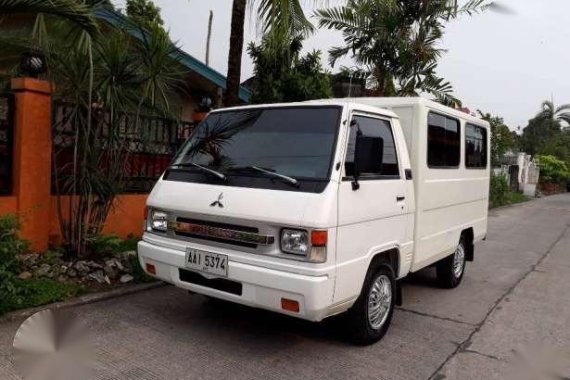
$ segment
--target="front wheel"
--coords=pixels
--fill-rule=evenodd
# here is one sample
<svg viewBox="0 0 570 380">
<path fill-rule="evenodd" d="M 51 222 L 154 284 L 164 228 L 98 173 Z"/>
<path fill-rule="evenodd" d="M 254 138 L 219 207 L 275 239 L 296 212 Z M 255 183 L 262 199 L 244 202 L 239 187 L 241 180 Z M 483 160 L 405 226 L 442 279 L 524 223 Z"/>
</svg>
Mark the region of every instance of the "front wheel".
<svg viewBox="0 0 570 380">
<path fill-rule="evenodd" d="M 394 273 L 391 267 L 386 264 L 382 264 L 370 268 L 366 276 L 363 288 L 359 297 L 347 314 L 348 320 L 349 336 L 356 344 L 366 345 L 374 343 L 380 340 L 385 334 L 390 326 L 395 304 L 396 292 L 396 282 Z"/>
<path fill-rule="evenodd" d="M 466 257 L 466 246 L 464 237 L 461 237 L 460 241 L 454 253 L 439 262 L 436 266 L 436 273 L 439 284 L 444 288 L 451 289 L 456 287 L 461 283 L 465 271 Z"/>
</svg>

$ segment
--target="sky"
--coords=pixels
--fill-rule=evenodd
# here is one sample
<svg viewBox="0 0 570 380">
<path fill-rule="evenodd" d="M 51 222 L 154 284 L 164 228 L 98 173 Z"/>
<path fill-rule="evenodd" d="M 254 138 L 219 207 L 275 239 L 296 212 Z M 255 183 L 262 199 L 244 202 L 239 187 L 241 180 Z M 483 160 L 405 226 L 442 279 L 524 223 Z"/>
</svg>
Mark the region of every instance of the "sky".
<svg viewBox="0 0 570 380">
<path fill-rule="evenodd" d="M 449 24 L 441 46 L 447 50 L 438 67 L 438 74 L 453 83 L 455 93 L 471 111 L 480 109 L 503 117 L 511 129 L 524 128 L 529 120 L 539 111 L 541 102 L 553 98 L 556 104 L 570 103 L 570 0 L 499 0 L 512 10 L 512 14 L 488 12 L 470 17 L 465 16 Z M 173 40 L 185 51 L 204 62 L 209 10 L 214 12 L 210 59 L 210 66 L 226 75 L 231 16 L 231 0 L 153 0 L 162 10 L 162 16 Z M 320 49 L 323 53 L 323 63 L 328 66 L 328 48 L 342 44 L 342 34 L 336 31 L 319 30 L 304 42 L 304 50 L 309 51 Z M 245 49 L 250 41 L 258 41 L 260 36 L 256 27 L 255 18 L 248 14 L 245 30 Z M 244 50 L 242 69 L 242 81 L 250 77 L 253 70 L 252 62 Z M 350 59 L 339 61 L 331 71 L 338 71 L 340 66 L 353 66 Z M 306 0 L 304 8 L 309 16 L 314 10 Z M 125 0 L 112 0 L 120 8 L 124 8 Z M 341 0 L 329 0 L 329 5 L 334 5 Z"/>
</svg>

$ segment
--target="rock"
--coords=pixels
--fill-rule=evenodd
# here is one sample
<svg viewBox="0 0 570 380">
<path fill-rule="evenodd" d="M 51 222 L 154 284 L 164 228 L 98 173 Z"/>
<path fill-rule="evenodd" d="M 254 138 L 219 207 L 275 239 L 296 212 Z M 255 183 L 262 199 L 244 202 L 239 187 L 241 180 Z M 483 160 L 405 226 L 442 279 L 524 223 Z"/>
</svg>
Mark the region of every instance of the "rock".
<svg viewBox="0 0 570 380">
<path fill-rule="evenodd" d="M 45 276 L 52 271 L 51 270 L 51 266 L 48 264 L 43 264 L 35 271 L 35 275 L 39 277 Z"/>
<path fill-rule="evenodd" d="M 111 285 L 111 282 L 108 276 L 106 274 L 104 277 L 105 282 L 109 285 Z"/>
<path fill-rule="evenodd" d="M 69 269 L 68 269 L 66 273 L 68 277 L 69 277 L 73 278 L 77 276 L 77 274 L 78 274 L 76 270 L 72 268 L 71 268 Z"/>
<path fill-rule="evenodd" d="M 124 266 L 119 259 L 115 258 L 113 258 L 112 261 L 113 261 L 115 266 L 121 271 L 124 271 Z"/>
<path fill-rule="evenodd" d="M 121 276 L 120 281 L 122 283 L 128 283 L 134 280 L 133 276 L 132 276 L 128 274 L 125 274 Z"/>
<path fill-rule="evenodd" d="M 105 265 L 104 270 L 104 271 L 109 278 L 113 279 L 117 277 L 119 274 L 119 270 L 114 267 L 109 265 Z"/>
<path fill-rule="evenodd" d="M 88 273 L 90 270 L 89 266 L 87 265 L 85 261 L 81 260 L 78 260 L 74 265 L 74 267 L 78 272 L 83 273 Z"/>
<path fill-rule="evenodd" d="M 61 272 L 62 273 L 66 273 L 69 268 L 67 267 L 69 266 L 63 265 L 62 264 L 60 268 Z"/>
<path fill-rule="evenodd" d="M 106 276 L 102 270 L 98 270 L 94 272 L 93 272 L 88 275 L 88 278 L 92 279 L 96 281 L 101 284 L 105 282 L 106 282 L 105 279 Z"/>
<path fill-rule="evenodd" d="M 86 263 L 90 268 L 99 269 L 103 269 L 103 266 L 100 264 L 94 261 L 90 261 Z"/>
<path fill-rule="evenodd" d="M 32 273 L 28 272 L 29 271 L 25 271 L 21 273 L 20 274 L 18 277 L 23 280 L 27 280 L 33 277 Z"/>
<path fill-rule="evenodd" d="M 66 276 L 62 275 L 61 274 L 58 278 L 58 281 L 61 282 L 66 282 L 67 280 Z"/>
</svg>

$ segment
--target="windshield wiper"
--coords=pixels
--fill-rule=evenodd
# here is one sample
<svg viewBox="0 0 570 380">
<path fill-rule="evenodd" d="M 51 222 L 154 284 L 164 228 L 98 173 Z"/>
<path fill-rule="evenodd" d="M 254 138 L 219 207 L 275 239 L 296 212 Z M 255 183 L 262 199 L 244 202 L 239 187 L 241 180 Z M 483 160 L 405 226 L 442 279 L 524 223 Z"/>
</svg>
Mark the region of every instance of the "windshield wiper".
<svg viewBox="0 0 570 380">
<path fill-rule="evenodd" d="M 204 172 L 216 177 L 221 180 L 226 181 L 227 179 L 226 175 L 222 173 L 217 171 L 192 162 L 191 162 L 186 163 L 173 164 L 168 168 L 173 169 L 187 167 L 195 167 L 203 171 Z"/>
<path fill-rule="evenodd" d="M 299 182 L 297 179 L 269 170 L 255 166 L 246 166 L 242 167 L 233 167 L 228 170 L 233 170 L 237 171 L 245 169 L 250 170 L 256 171 L 267 175 L 276 178 L 280 179 L 288 183 L 297 187 L 299 186 Z"/>
</svg>

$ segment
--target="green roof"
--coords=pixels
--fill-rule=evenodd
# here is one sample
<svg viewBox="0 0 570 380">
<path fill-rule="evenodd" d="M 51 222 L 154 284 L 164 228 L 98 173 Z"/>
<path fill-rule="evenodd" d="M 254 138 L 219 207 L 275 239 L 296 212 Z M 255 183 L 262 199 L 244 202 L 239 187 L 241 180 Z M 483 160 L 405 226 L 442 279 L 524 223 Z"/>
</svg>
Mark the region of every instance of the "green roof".
<svg viewBox="0 0 570 380">
<path fill-rule="evenodd" d="M 178 48 L 181 59 L 181 63 L 185 65 L 190 70 L 203 77 L 217 86 L 225 90 L 226 88 L 226 77 L 219 72 L 208 66 L 194 57 Z M 105 8 L 103 8 L 97 12 L 97 17 L 115 26 L 119 26 L 126 21 L 126 17 L 120 12 Z M 242 86 L 240 86 L 239 96 L 242 101 L 247 103 L 250 99 L 250 91 Z M 136 34 L 136 30 L 130 33 L 135 37 L 140 38 Z"/>
</svg>

